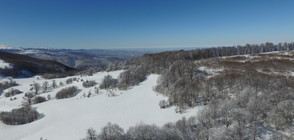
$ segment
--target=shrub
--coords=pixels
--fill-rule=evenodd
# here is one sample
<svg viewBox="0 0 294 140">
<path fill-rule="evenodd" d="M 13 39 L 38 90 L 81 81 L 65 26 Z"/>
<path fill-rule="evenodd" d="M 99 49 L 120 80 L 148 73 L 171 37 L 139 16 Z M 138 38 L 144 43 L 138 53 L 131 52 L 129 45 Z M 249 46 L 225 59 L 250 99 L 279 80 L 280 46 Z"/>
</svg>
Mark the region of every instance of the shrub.
<svg viewBox="0 0 294 140">
<path fill-rule="evenodd" d="M 108 75 L 106 76 L 105 76 L 103 80 L 102 81 L 102 82 L 99 87 L 102 89 L 108 89 L 115 88 L 118 82 L 118 80 L 113 78 L 111 77 L 113 76 Z"/>
<path fill-rule="evenodd" d="M 94 80 L 92 81 L 86 81 L 82 83 L 83 87 L 87 88 L 95 86 L 97 84 Z"/>
<path fill-rule="evenodd" d="M 4 90 L 14 86 L 18 86 L 18 85 L 15 81 L 14 82 L 11 78 L 10 81 L 6 81 L 2 83 L 0 83 L 0 90 Z"/>
<path fill-rule="evenodd" d="M 73 80 L 73 78 L 70 78 L 66 80 L 66 84 L 72 84 Z"/>
<path fill-rule="evenodd" d="M 60 81 L 59 86 L 64 86 L 64 84 L 65 83 L 61 82 Z"/>
<path fill-rule="evenodd" d="M 76 95 L 78 91 L 78 88 L 74 86 L 70 86 L 72 87 L 65 88 L 56 93 L 56 99 L 59 99 L 68 98 L 72 97 Z"/>
<path fill-rule="evenodd" d="M 25 97 L 30 98 L 30 99 L 36 96 L 35 95 L 33 92 L 27 92 L 26 94 L 25 92 Z"/>
<path fill-rule="evenodd" d="M 159 103 L 160 108 L 164 108 L 163 109 L 168 107 L 168 102 L 164 100 L 161 100 Z"/>
<path fill-rule="evenodd" d="M 5 93 L 4 94 L 5 97 L 9 97 L 22 93 L 20 90 L 11 88 L 10 91 L 9 91 Z"/>
<path fill-rule="evenodd" d="M 41 103 L 47 101 L 45 97 L 40 96 L 36 96 L 33 100 L 33 103 L 36 104 Z"/>
<path fill-rule="evenodd" d="M 4 124 L 11 125 L 17 125 L 29 123 L 34 121 L 38 118 L 40 114 L 34 109 L 31 108 L 31 106 L 25 106 L 18 109 L 13 109 L 12 111 L 8 112 L 1 112 L 0 115 L 0 119 Z"/>
</svg>

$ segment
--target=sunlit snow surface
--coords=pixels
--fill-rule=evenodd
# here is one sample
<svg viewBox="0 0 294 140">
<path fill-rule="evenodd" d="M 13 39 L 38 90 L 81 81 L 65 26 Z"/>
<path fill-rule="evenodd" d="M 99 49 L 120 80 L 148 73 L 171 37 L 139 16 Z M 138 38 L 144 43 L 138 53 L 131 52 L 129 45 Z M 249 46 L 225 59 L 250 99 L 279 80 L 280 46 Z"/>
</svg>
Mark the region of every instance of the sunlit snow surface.
<svg viewBox="0 0 294 140">
<path fill-rule="evenodd" d="M 0 69 L 9 68 L 11 68 L 11 65 L 8 63 L 7 63 L 0 59 Z"/>
<path fill-rule="evenodd" d="M 82 87 L 82 82 L 75 82 L 67 86 L 72 86 L 74 85 L 83 90 L 78 95 L 72 98 L 58 100 L 54 99 L 40 104 L 33 105 L 44 116 L 38 120 L 28 124 L 15 126 L 9 126 L 0 122 L 0 138 L 7 140 L 39 140 L 41 137 L 50 140 L 78 140 L 82 138 L 86 135 L 86 129 L 93 128 L 99 131 L 108 122 L 116 123 L 126 130 L 129 126 L 133 126 L 141 122 L 148 124 L 156 124 L 160 126 L 168 122 L 174 122 L 184 117 L 194 116 L 203 107 L 196 107 L 189 110 L 182 114 L 175 113 L 175 107 L 171 107 L 166 109 L 160 109 L 159 105 L 159 101 L 167 98 L 153 91 L 153 88 L 156 84 L 158 76 L 153 74 L 148 76 L 147 80 L 143 82 L 139 85 L 125 91 L 113 91 L 118 95 L 113 97 L 107 97 L 107 90 L 100 90 L 100 94 L 88 98 L 83 96 L 84 92 L 87 94 L 90 90 L 94 95 L 94 87 L 86 89 Z M 17 108 L 21 105 L 23 94 L 15 96 L 18 100 L 11 101 L 3 96 L 0 97 L 0 111 L 9 110 Z M 15 79 L 21 86 L 13 87 L 25 92 L 30 89 L 30 85 L 33 81 L 41 84 L 46 80 L 42 79 L 38 80 L 35 76 L 34 78 L 24 79 Z M 75 76 L 85 80 L 95 80 L 99 84 L 105 75 L 109 74 L 116 78 L 123 71 L 108 72 L 100 72 L 93 75 L 95 76 L 83 76 L 85 77 Z M 54 97 L 57 92 L 66 86 L 63 86 L 46 93 L 42 93 L 41 96 L 47 97 L 48 93 Z M 67 78 L 60 79 L 55 79 L 58 84 L 62 81 L 64 84 Z M 47 81 L 51 84 L 52 80 Z M 3 78 L 0 82 L 4 80 Z"/>
</svg>

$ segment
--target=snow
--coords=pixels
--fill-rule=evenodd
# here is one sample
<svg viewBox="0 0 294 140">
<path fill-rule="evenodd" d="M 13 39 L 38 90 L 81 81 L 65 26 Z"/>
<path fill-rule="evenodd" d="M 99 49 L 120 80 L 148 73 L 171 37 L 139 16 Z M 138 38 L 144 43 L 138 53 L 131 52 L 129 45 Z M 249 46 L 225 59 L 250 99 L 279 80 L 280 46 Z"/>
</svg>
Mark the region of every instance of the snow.
<svg viewBox="0 0 294 140">
<path fill-rule="evenodd" d="M 11 65 L 8 63 L 7 63 L 4 61 L 0 59 L 0 69 L 11 68 Z"/>
<path fill-rule="evenodd" d="M 129 127 L 137 124 L 143 122 L 147 124 L 155 124 L 161 126 L 168 122 L 174 122 L 184 117 L 195 116 L 202 107 L 200 106 L 192 108 L 181 114 L 175 113 L 175 107 L 171 107 L 161 110 L 158 104 L 160 100 L 166 100 L 167 98 L 153 91 L 153 88 L 156 84 L 157 79 L 159 75 L 151 74 L 144 82 L 125 91 L 113 90 L 112 92 L 116 93 L 117 96 L 111 97 L 107 96 L 109 91 L 104 90 L 100 90 L 98 95 L 94 93 L 94 87 L 90 88 L 83 88 L 81 82 L 73 82 L 73 84 L 68 85 L 54 89 L 47 93 L 43 93 L 40 95 L 45 97 L 49 94 L 55 97 L 56 92 L 66 87 L 75 85 L 82 90 L 78 95 L 72 98 L 58 100 L 54 99 L 39 104 L 33 105 L 43 116 L 38 120 L 28 124 L 13 126 L 6 125 L 0 122 L 0 138 L 7 140 L 31 140 L 43 138 L 50 140 L 78 140 L 82 138 L 86 135 L 86 129 L 93 128 L 98 131 L 109 122 L 116 123 L 126 130 Z M 14 108 L 18 108 L 21 104 L 23 94 L 14 96 L 18 99 L 11 101 L 3 96 L 0 99 L 0 111 L 8 111 Z M 21 86 L 13 87 L 25 92 L 29 91 L 31 83 L 36 82 L 41 84 L 46 80 L 37 76 L 32 78 L 16 79 L 14 80 Z M 112 77 L 117 78 L 122 71 L 115 71 L 113 72 L 101 72 L 97 73 L 92 76 L 83 76 L 85 77 L 75 76 L 84 80 L 95 80 L 99 84 L 105 75 L 112 75 Z M 67 78 L 62 78 L 56 79 L 56 83 L 62 82 L 65 83 Z M 93 96 L 89 98 L 83 96 L 84 93 L 88 93 L 90 91 L 92 92 Z M 2 79 L 0 82 L 6 80 L 8 79 Z M 50 85 L 52 80 L 48 80 Z"/>
<path fill-rule="evenodd" d="M 11 46 L 0 45 L 0 50 L 21 50 L 21 48 L 9 47 Z"/>
<path fill-rule="evenodd" d="M 10 47 L 4 45 L 0 45 L 0 49 L 12 49 L 14 48 Z"/>
<path fill-rule="evenodd" d="M 215 69 L 202 66 L 198 68 L 198 70 L 203 71 L 204 71 L 209 75 L 208 78 L 209 78 L 217 75 L 221 72 L 225 70 L 223 68 L 219 68 Z"/>
<path fill-rule="evenodd" d="M 21 54 L 31 54 L 38 53 L 40 51 L 34 50 L 24 50 L 18 53 Z"/>
</svg>

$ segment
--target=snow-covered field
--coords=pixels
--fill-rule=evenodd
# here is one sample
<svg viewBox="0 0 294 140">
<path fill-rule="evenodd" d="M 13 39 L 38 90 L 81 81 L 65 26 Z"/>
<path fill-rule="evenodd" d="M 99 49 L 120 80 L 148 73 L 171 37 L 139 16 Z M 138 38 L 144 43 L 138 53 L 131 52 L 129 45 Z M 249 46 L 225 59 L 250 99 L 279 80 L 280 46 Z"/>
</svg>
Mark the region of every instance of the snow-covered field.
<svg viewBox="0 0 294 140">
<path fill-rule="evenodd" d="M 28 124 L 13 126 L 6 125 L 0 122 L 0 139 L 11 140 L 38 140 L 42 137 L 48 140 L 79 140 L 85 136 L 86 129 L 91 128 L 98 130 L 105 126 L 107 122 L 116 123 L 126 130 L 129 126 L 133 126 L 141 122 L 148 124 L 153 124 L 162 125 L 168 122 L 173 122 L 185 117 L 196 115 L 197 113 L 202 107 L 196 107 L 189 110 L 182 114 L 175 113 L 175 107 L 171 107 L 164 109 L 160 109 L 159 105 L 159 101 L 167 98 L 154 92 L 153 88 L 156 84 L 158 75 L 149 75 L 146 80 L 139 85 L 125 91 L 113 90 L 113 92 L 118 96 L 109 97 L 106 90 L 100 90 L 98 95 L 94 93 L 94 87 L 88 88 L 84 88 L 81 82 L 74 81 L 72 84 L 52 89 L 50 92 L 39 94 L 45 97 L 49 94 L 53 97 L 55 97 L 56 92 L 68 86 L 76 86 L 82 91 L 74 97 L 66 99 L 52 99 L 46 102 L 33 105 L 43 116 L 38 120 Z M 21 106 L 22 98 L 24 94 L 14 96 L 18 99 L 12 101 L 4 96 L 0 96 L 0 111 L 7 111 Z M 46 80 L 41 78 L 33 77 L 34 78 L 20 79 L 15 79 L 16 82 L 20 84 L 20 86 L 14 87 L 24 92 L 28 92 L 33 81 L 41 84 Z M 75 77 L 85 80 L 95 80 L 99 84 L 105 75 L 109 74 L 116 78 L 123 71 L 116 71 L 114 72 L 100 72 L 91 76 Z M 67 78 L 63 78 L 59 79 L 55 79 L 58 84 L 61 82 L 65 83 Z M 87 94 L 90 90 L 93 96 L 89 98 L 82 95 Z M 47 80 L 51 84 L 52 80 Z M 2 79 L 0 82 L 5 80 L 7 79 Z"/>
</svg>

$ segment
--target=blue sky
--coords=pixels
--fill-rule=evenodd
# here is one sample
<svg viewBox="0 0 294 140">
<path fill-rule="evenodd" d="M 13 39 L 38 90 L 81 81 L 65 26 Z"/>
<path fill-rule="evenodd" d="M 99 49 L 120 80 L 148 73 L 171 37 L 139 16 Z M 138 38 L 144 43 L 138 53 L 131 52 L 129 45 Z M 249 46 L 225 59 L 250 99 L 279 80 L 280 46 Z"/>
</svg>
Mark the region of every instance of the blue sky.
<svg viewBox="0 0 294 140">
<path fill-rule="evenodd" d="M 0 0 L 0 44 L 8 46 L 18 47 L 45 48 L 65 48 L 80 49 L 101 48 L 105 49 L 112 48 L 157 48 L 167 47 L 172 48 L 220 46 L 225 45 L 243 45 L 247 43 L 280 42 L 294 42 L 294 0 L 200 0 L 160 0 Z"/>
</svg>

